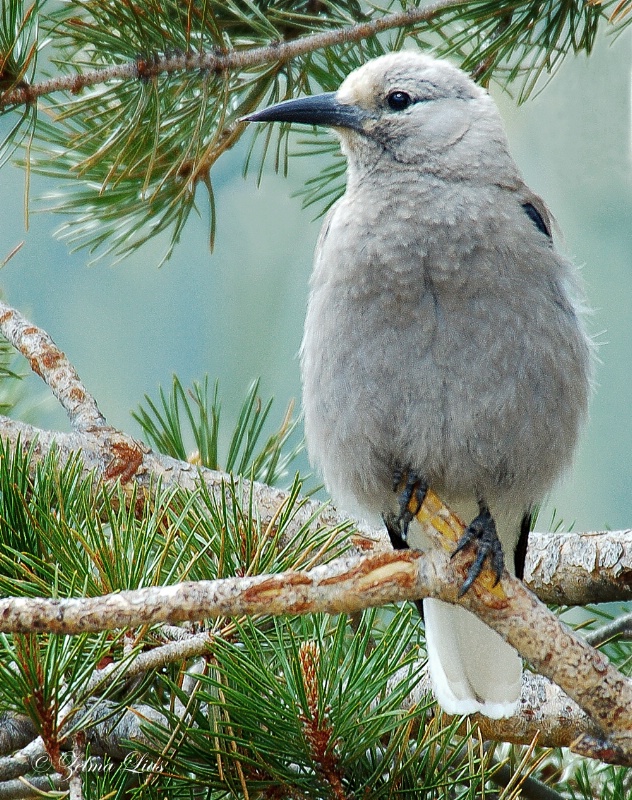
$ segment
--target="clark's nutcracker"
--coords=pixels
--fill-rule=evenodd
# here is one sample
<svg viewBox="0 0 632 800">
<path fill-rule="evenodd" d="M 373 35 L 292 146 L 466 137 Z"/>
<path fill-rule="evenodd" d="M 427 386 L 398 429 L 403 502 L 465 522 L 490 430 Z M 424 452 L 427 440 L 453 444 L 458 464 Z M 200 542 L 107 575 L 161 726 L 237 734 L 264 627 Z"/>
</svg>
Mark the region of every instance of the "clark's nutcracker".
<svg viewBox="0 0 632 800">
<path fill-rule="evenodd" d="M 346 192 L 327 215 L 316 250 L 302 351 L 303 400 L 308 451 L 337 504 L 374 524 L 384 518 L 395 546 L 425 547 L 420 531 L 407 509 L 408 499 L 421 500 L 428 485 L 470 525 L 459 547 L 477 547 L 478 558 L 462 588 L 468 590 L 487 558 L 499 577 L 507 553 L 508 567 L 519 575 L 532 513 L 570 461 L 587 408 L 592 350 L 579 314 L 576 270 L 552 245 L 550 216 L 544 204 L 525 184 L 510 154 L 498 110 L 488 93 L 451 64 L 410 51 L 377 57 L 350 74 L 337 92 L 283 102 L 247 117 L 252 121 L 280 121 L 332 126 L 348 160 Z M 431 599 L 423 601 L 430 675 L 436 697 L 449 714 L 480 712 L 496 719 L 513 713 L 519 700 L 522 664 L 517 652 L 497 634 L 464 609 Z"/>
</svg>

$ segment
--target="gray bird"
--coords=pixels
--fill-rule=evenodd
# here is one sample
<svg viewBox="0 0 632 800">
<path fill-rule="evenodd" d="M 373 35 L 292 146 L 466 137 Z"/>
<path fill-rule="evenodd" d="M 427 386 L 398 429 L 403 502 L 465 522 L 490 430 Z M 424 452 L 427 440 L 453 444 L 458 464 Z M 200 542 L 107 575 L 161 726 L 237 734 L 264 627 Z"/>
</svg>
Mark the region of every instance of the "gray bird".
<svg viewBox="0 0 632 800">
<path fill-rule="evenodd" d="M 462 589 L 467 590 L 488 558 L 497 575 L 503 571 L 503 550 L 510 570 L 520 572 L 531 514 L 570 462 L 587 408 L 591 369 L 591 347 L 579 314 L 576 271 L 552 244 L 550 216 L 542 201 L 525 184 L 511 156 L 498 110 L 488 93 L 450 63 L 411 51 L 378 57 L 351 73 L 336 92 L 287 101 L 247 117 L 252 121 L 296 122 L 334 127 L 348 161 L 346 192 L 327 215 L 317 247 L 302 348 L 303 403 L 308 450 L 337 505 L 375 524 L 385 520 L 395 546 L 428 547 L 405 505 L 412 495 L 421 500 L 428 485 L 469 525 L 459 547 L 477 547 L 477 559 Z M 423 601 L 430 677 L 436 697 L 447 713 L 482 713 L 495 718 L 512 715 L 520 697 L 522 662 L 515 650 L 465 609 L 428 599 Z"/>
</svg>

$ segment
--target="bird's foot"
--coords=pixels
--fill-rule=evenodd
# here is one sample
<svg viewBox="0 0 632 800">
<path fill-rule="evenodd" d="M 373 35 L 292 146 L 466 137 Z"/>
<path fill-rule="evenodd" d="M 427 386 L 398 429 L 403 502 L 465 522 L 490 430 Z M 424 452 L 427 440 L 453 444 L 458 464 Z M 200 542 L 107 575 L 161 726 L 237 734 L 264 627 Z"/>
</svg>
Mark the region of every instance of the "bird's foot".
<svg viewBox="0 0 632 800">
<path fill-rule="evenodd" d="M 393 470 L 393 492 L 399 492 L 399 514 L 392 513 L 383 517 L 392 545 L 394 549 L 404 549 L 408 548 L 407 538 L 409 525 L 423 503 L 428 487 L 427 483 L 416 473 L 412 470 L 403 470 L 398 467 Z M 414 507 L 411 511 L 410 505 L 414 499 Z"/>
<path fill-rule="evenodd" d="M 427 483 L 411 470 L 404 470 L 396 467 L 393 471 L 393 492 L 399 492 L 399 513 L 384 514 L 383 518 L 392 546 L 396 550 L 409 549 L 407 538 L 409 525 L 415 515 L 420 509 L 425 497 L 428 487 Z M 423 600 L 415 600 L 415 605 L 422 621 L 424 617 Z M 414 497 L 415 503 L 415 508 L 412 512 L 409 507 Z"/>
<path fill-rule="evenodd" d="M 459 592 L 461 598 L 471 587 L 482 571 L 485 560 L 489 557 L 491 568 L 495 576 L 495 586 L 501 578 L 504 568 L 504 558 L 501 541 L 498 537 L 495 523 L 489 510 L 484 503 L 479 503 L 480 513 L 466 528 L 453 553 L 452 557 L 472 544 L 477 547 L 477 555 Z"/>
</svg>

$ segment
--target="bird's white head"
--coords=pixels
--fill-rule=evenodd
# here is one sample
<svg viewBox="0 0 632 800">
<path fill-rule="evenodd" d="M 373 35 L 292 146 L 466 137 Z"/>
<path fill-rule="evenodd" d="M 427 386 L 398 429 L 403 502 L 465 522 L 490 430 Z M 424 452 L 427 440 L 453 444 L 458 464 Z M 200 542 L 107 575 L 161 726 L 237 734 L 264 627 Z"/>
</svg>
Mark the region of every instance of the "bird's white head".
<svg viewBox="0 0 632 800">
<path fill-rule="evenodd" d="M 445 61 L 412 51 L 402 51 L 373 59 L 349 74 L 338 91 L 284 102 L 246 117 L 249 121 L 299 122 L 332 127 L 339 136 L 352 167 L 372 169 L 381 161 L 412 165 L 425 171 L 437 172 L 445 177 L 464 178 L 514 171 L 513 162 L 508 155 L 506 139 L 496 106 L 486 91 L 473 82 L 463 71 Z"/>
</svg>

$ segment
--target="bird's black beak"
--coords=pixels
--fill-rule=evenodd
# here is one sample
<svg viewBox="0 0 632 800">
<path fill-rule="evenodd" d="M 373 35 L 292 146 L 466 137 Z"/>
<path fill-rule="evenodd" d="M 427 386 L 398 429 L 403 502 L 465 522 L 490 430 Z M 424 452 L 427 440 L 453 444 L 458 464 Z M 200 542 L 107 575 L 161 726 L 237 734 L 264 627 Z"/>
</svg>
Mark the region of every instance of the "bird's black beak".
<svg viewBox="0 0 632 800">
<path fill-rule="evenodd" d="M 357 106 L 342 103 L 337 100 L 336 92 L 331 92 L 285 101 L 241 118 L 249 122 L 276 122 L 299 123 L 332 127 L 350 128 L 358 131 L 362 131 L 362 123 L 368 114 Z"/>
</svg>

